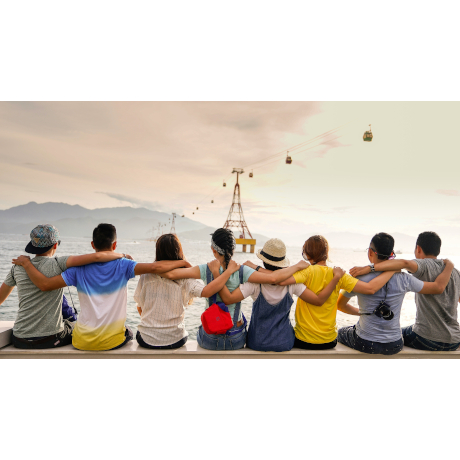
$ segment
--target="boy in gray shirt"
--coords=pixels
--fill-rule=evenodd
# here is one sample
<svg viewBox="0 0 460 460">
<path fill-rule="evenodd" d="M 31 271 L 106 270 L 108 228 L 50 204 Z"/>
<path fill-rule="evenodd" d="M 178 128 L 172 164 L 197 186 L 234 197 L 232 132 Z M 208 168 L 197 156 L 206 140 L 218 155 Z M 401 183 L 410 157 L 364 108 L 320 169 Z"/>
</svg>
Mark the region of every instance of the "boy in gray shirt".
<svg viewBox="0 0 460 460">
<path fill-rule="evenodd" d="M 445 290 L 441 293 L 436 295 L 426 295 L 419 293 L 415 293 L 416 311 L 415 324 L 402 329 L 405 346 L 423 350 L 436 351 L 454 351 L 460 346 L 460 328 L 457 315 L 458 303 L 460 299 L 460 274 L 458 270 L 454 269 Z M 423 232 L 418 236 L 415 251 L 416 260 L 390 260 L 377 263 L 374 268 L 379 271 L 406 269 L 421 281 L 434 281 L 444 268 L 443 260 L 437 258 L 441 248 L 441 238 L 434 232 Z M 349 271 L 354 276 L 370 273 L 371 267 L 356 267 Z"/>
<path fill-rule="evenodd" d="M 32 283 L 23 267 L 14 264 L 0 288 L 0 305 L 4 302 L 16 286 L 18 287 L 19 309 L 13 329 L 12 343 L 16 348 L 37 349 L 52 348 L 72 343 L 72 335 L 73 323 L 62 318 L 63 289 L 47 292 L 43 292 Z M 123 254 L 111 253 L 96 253 L 79 256 L 54 257 L 60 241 L 59 231 L 53 226 L 49 224 L 36 226 L 30 234 L 31 240 L 25 249 L 28 253 L 37 255 L 32 260 L 32 264 L 47 277 L 58 276 L 68 268 L 98 262 L 105 262 L 121 258 Z"/>
</svg>

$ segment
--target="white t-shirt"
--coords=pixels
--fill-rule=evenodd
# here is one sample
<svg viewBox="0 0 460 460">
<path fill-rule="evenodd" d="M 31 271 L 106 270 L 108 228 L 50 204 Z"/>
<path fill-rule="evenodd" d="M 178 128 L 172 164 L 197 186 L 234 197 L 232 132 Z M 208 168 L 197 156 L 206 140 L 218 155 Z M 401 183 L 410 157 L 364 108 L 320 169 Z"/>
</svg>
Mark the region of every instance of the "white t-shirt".
<svg viewBox="0 0 460 460">
<path fill-rule="evenodd" d="M 291 295 L 300 296 L 306 290 L 306 286 L 302 284 L 297 284 L 289 286 L 285 286 L 262 284 L 262 292 L 265 299 L 269 304 L 274 305 L 278 304 L 284 297 L 288 291 L 288 287 L 290 288 L 289 291 Z M 260 287 L 261 285 L 248 282 L 244 283 L 239 286 L 244 298 L 251 296 L 254 302 L 260 294 Z"/>
</svg>

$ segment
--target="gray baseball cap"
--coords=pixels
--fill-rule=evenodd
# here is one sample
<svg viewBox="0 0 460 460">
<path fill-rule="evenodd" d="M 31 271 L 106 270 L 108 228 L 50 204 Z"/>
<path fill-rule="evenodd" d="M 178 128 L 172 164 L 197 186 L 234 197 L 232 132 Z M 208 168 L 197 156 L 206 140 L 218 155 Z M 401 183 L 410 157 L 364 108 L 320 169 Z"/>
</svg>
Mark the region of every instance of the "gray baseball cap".
<svg viewBox="0 0 460 460">
<path fill-rule="evenodd" d="M 31 241 L 29 243 L 25 248 L 25 252 L 32 254 L 41 254 L 45 253 L 51 249 L 54 244 L 60 244 L 60 236 L 59 232 L 57 228 L 50 224 L 46 224 L 42 225 L 39 225 L 32 230 L 30 234 Z"/>
</svg>

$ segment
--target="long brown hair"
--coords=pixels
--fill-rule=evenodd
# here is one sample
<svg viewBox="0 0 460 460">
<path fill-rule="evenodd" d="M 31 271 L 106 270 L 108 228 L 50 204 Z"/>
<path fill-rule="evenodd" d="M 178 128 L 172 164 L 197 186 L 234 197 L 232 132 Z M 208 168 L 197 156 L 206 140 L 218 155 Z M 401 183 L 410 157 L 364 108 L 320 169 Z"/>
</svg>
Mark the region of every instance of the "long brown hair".
<svg viewBox="0 0 460 460">
<path fill-rule="evenodd" d="M 323 236 L 319 235 L 314 235 L 305 241 L 303 249 L 304 252 L 307 257 L 312 260 L 315 264 L 319 262 L 328 260 L 328 256 L 329 246 L 328 241 Z"/>
<path fill-rule="evenodd" d="M 156 243 L 156 261 L 169 260 L 183 260 L 185 259 L 180 241 L 176 235 L 171 233 L 169 234 L 164 234 L 159 237 Z"/>
</svg>

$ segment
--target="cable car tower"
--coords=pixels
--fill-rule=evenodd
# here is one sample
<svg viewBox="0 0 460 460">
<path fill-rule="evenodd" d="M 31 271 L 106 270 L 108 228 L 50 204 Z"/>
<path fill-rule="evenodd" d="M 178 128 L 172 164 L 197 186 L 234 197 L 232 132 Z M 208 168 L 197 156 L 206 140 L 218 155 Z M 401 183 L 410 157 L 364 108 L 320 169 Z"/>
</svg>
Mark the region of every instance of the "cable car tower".
<svg viewBox="0 0 460 460">
<path fill-rule="evenodd" d="M 240 168 L 234 168 L 232 172 L 237 174 L 237 178 L 234 190 L 232 203 L 229 211 L 228 216 L 223 228 L 231 229 L 236 228 L 239 235 L 236 239 L 236 244 L 242 244 L 243 248 L 242 248 L 245 253 L 248 244 L 250 247 L 250 252 L 254 254 L 256 241 L 252 236 L 245 221 L 241 204 L 240 190 L 239 179 L 239 175 L 244 173 L 244 170 Z"/>
<path fill-rule="evenodd" d="M 175 218 L 177 217 L 176 213 L 172 213 L 172 220 L 170 233 L 172 234 L 176 234 L 175 225 Z"/>
</svg>

